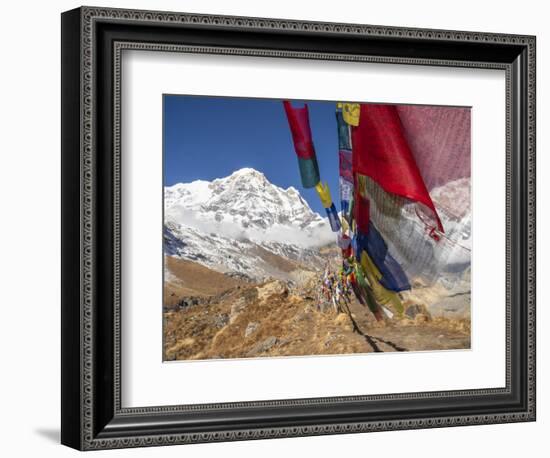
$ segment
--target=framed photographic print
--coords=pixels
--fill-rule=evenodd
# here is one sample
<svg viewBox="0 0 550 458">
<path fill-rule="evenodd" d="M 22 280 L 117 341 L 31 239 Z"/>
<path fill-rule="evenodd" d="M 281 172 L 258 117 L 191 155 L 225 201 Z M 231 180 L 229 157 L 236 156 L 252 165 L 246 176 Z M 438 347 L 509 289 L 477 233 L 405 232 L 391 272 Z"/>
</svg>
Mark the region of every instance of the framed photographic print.
<svg viewBox="0 0 550 458">
<path fill-rule="evenodd" d="M 83 7 L 62 14 L 62 444 L 83 450 L 527 421 L 535 420 L 535 37 L 526 36 Z"/>
</svg>

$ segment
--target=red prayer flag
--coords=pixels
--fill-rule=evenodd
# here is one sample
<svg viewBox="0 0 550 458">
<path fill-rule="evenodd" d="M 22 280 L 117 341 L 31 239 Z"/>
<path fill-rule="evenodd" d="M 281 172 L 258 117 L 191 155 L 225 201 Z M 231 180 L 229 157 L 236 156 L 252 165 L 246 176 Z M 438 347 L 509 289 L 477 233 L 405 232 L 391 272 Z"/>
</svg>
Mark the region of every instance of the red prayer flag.
<svg viewBox="0 0 550 458">
<path fill-rule="evenodd" d="M 342 256 L 345 260 L 346 259 L 352 256 L 352 249 L 351 244 L 346 248 L 341 250 L 342 252 Z"/>
<path fill-rule="evenodd" d="M 297 156 L 303 159 L 311 159 L 315 157 L 315 151 L 313 146 L 312 137 L 309 121 L 308 107 L 306 103 L 303 108 L 293 108 L 290 102 L 285 100 L 283 102 L 286 114 L 289 124 Z"/>
<path fill-rule="evenodd" d="M 439 231 L 444 232 L 441 222 L 416 162 L 403 133 L 401 122 L 395 106 L 391 105 L 369 104 L 361 104 L 359 127 L 352 127 L 353 157 L 353 172 L 368 176 L 377 182 L 384 190 L 423 204 L 432 211 Z"/>
<path fill-rule="evenodd" d="M 348 182 L 353 183 L 352 160 L 352 151 L 340 150 L 339 153 L 339 170 L 340 176 L 347 180 Z"/>
<path fill-rule="evenodd" d="M 353 209 L 354 213 L 354 218 L 356 222 L 357 229 L 364 234 L 368 233 L 370 214 L 370 205 L 369 201 L 360 194 L 357 185 L 355 189 L 354 205 Z"/>
</svg>

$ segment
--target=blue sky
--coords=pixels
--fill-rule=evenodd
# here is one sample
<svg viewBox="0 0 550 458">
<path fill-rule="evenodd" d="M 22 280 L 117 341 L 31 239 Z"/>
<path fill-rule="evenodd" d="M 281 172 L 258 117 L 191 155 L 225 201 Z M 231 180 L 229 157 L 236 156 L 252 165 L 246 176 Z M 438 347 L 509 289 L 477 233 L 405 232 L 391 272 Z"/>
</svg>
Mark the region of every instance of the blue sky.
<svg viewBox="0 0 550 458">
<path fill-rule="evenodd" d="M 302 187 L 297 161 L 287 120 L 281 100 L 221 97 L 164 95 L 164 181 L 166 186 L 181 182 L 189 182 L 200 179 L 209 181 L 230 175 L 233 171 L 245 167 L 251 167 L 264 173 L 270 182 L 284 188 L 294 186 L 308 202 L 312 209 L 325 216 L 325 212 L 314 189 L 307 190 Z M 322 180 L 328 182 L 333 198 L 338 208 L 338 142 L 335 115 L 335 102 L 308 101 L 311 128 Z M 293 101 L 294 106 L 301 105 L 302 101 Z"/>
</svg>

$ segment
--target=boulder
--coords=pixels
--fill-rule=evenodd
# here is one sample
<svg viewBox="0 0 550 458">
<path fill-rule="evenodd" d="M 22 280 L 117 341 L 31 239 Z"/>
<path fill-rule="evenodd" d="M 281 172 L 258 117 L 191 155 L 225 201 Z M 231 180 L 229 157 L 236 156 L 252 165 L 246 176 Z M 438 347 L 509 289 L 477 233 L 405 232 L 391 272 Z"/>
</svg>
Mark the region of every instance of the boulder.
<svg viewBox="0 0 550 458">
<path fill-rule="evenodd" d="M 221 328 L 228 324 L 229 320 L 229 316 L 226 314 L 220 314 L 214 317 L 214 326 L 218 327 L 216 328 Z"/>
<path fill-rule="evenodd" d="M 407 306 L 405 310 L 405 316 L 413 320 L 417 317 L 416 316 L 420 314 L 425 315 L 429 320 L 430 314 L 425 305 L 421 304 L 414 303 Z"/>
<path fill-rule="evenodd" d="M 257 344 L 248 352 L 247 356 L 256 356 L 261 354 L 269 350 L 279 343 L 279 339 L 273 336 L 270 336 Z"/>
<path fill-rule="evenodd" d="M 258 322 L 249 322 L 247 326 L 244 333 L 245 337 L 248 337 L 257 331 L 259 324 Z"/>
<path fill-rule="evenodd" d="M 275 280 L 258 287 L 257 286 L 258 298 L 261 301 L 266 301 L 270 297 L 274 295 L 284 296 L 288 295 L 288 289 L 287 285 L 283 282 L 278 280 Z"/>
</svg>

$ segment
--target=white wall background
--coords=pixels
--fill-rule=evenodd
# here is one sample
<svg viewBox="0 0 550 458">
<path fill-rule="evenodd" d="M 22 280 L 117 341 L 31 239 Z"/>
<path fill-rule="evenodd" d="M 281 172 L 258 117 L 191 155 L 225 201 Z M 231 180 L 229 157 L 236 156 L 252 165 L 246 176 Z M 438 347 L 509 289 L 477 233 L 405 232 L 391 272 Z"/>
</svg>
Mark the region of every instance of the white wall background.
<svg viewBox="0 0 550 458">
<path fill-rule="evenodd" d="M 0 91 L 0 321 L 0 450 L 3 456 L 69 456 L 77 453 L 59 445 L 60 319 L 60 12 L 81 5 L 73 0 L 53 2 L 27 1 L 2 5 Z M 548 52 L 550 38 L 544 1 L 495 1 L 463 0 L 459 2 L 421 1 L 370 2 L 350 0 L 344 2 L 283 0 L 264 2 L 241 0 L 130 0 L 98 1 L 93 4 L 104 6 L 301 19 L 526 34 L 537 35 L 538 77 L 538 267 L 539 291 L 544 292 L 544 282 L 550 271 L 550 263 L 543 257 L 549 250 L 547 234 L 550 228 L 545 196 L 550 192 L 550 180 L 543 177 L 550 172 L 548 124 L 550 120 L 548 81 L 550 77 Z M 550 403 L 546 388 L 549 382 L 548 358 L 550 314 L 546 308 L 543 294 L 538 295 L 538 421 L 534 423 L 274 440 L 103 452 L 110 456 L 178 456 L 206 457 L 223 455 L 244 457 L 314 455 L 320 457 L 341 455 L 348 452 L 367 456 L 471 457 L 485 452 L 500 458 L 525 455 L 544 456 L 548 446 L 543 439 L 550 426 Z"/>
</svg>

